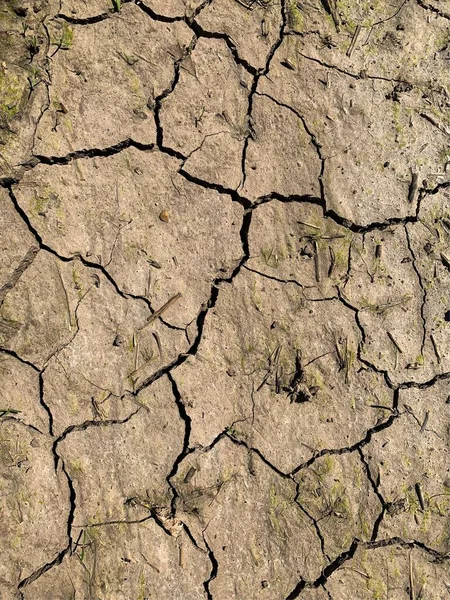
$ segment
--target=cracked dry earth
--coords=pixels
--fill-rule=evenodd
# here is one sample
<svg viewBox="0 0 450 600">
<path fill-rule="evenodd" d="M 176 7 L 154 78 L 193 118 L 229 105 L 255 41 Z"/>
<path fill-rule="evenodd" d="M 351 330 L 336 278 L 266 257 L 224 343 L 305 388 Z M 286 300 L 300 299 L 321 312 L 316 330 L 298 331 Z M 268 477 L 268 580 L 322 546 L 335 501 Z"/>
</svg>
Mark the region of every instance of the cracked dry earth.
<svg viewBox="0 0 450 600">
<path fill-rule="evenodd" d="M 0 0 L 0 540 L 0 598 L 30 600 L 296 600 L 443 600 L 450 596 L 450 92 L 450 0 L 135 0 Z"/>
</svg>

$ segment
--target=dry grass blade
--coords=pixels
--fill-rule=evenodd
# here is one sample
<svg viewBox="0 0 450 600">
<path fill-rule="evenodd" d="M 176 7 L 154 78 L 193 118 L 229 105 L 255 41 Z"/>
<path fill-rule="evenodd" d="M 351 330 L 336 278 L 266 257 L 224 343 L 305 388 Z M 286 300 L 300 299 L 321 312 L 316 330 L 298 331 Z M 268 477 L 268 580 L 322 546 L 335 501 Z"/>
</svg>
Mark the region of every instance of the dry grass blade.
<svg viewBox="0 0 450 600">
<path fill-rule="evenodd" d="M 358 25 L 355 30 L 354 34 L 349 47 L 346 53 L 347 57 L 351 57 L 352 54 L 357 42 L 359 36 L 361 31 L 361 25 Z"/>
</svg>

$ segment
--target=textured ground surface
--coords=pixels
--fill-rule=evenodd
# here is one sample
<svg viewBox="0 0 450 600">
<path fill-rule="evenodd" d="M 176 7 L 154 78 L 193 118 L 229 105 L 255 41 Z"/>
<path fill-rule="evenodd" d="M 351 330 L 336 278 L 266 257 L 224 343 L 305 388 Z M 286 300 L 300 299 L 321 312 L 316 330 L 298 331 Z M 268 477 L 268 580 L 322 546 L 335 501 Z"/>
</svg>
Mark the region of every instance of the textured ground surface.
<svg viewBox="0 0 450 600">
<path fill-rule="evenodd" d="M 0 0 L 0 600 L 445 600 L 450 594 L 450 0 L 135 0 Z"/>
</svg>

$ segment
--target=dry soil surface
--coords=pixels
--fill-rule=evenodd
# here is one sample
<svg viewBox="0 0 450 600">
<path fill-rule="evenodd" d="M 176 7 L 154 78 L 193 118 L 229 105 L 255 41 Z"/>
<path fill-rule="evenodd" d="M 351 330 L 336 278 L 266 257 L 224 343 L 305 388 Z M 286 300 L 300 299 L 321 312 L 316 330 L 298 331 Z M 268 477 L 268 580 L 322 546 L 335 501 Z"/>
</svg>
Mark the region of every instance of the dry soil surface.
<svg viewBox="0 0 450 600">
<path fill-rule="evenodd" d="M 0 0 L 0 599 L 9 600 L 446 600 L 450 591 L 450 0 Z"/>
</svg>

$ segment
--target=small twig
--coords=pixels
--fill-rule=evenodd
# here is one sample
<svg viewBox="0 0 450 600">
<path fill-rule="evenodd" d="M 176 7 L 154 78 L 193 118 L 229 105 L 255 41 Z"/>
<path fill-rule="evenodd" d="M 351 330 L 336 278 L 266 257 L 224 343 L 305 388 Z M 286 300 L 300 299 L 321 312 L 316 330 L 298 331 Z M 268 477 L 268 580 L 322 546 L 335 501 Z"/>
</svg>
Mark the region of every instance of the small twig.
<svg viewBox="0 0 450 600">
<path fill-rule="evenodd" d="M 181 293 L 177 293 L 177 294 L 169 299 L 161 308 L 157 310 L 148 318 L 147 323 L 143 326 L 142 330 L 143 329 L 148 325 L 158 318 L 183 295 Z"/>
<path fill-rule="evenodd" d="M 314 255 L 315 275 L 316 281 L 320 283 L 320 260 L 317 241 L 313 239 Z"/>
<path fill-rule="evenodd" d="M 420 113 L 420 116 L 429 122 L 437 128 L 442 132 L 447 135 L 450 135 L 450 131 L 442 125 L 435 119 L 431 116 L 426 113 Z"/>
<path fill-rule="evenodd" d="M 304 225 L 309 227 L 320 231 L 320 227 L 314 225 L 307 222 L 302 221 L 298 220 L 297 223 L 300 224 Z"/>
<path fill-rule="evenodd" d="M 357 25 L 349 47 L 346 53 L 347 57 L 351 57 L 352 54 L 361 31 L 361 25 Z"/>
<path fill-rule="evenodd" d="M 309 365 L 323 357 L 334 353 L 335 351 L 336 350 L 331 350 L 318 356 L 303 365 L 303 369 L 304 368 Z"/>
<path fill-rule="evenodd" d="M 399 353 L 403 353 L 401 348 L 393 336 L 390 332 L 387 332 L 387 335 Z"/>
<path fill-rule="evenodd" d="M 415 600 L 414 583 L 412 565 L 412 551 L 410 548 L 409 557 L 409 584 L 410 600 Z"/>
<path fill-rule="evenodd" d="M 433 335 L 431 334 L 430 333 L 430 338 L 438 363 L 439 365 L 441 362 L 441 357 L 437 347 L 437 345 Z"/>
</svg>

